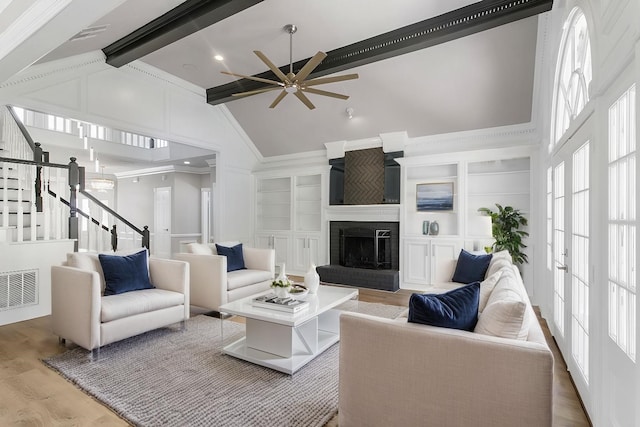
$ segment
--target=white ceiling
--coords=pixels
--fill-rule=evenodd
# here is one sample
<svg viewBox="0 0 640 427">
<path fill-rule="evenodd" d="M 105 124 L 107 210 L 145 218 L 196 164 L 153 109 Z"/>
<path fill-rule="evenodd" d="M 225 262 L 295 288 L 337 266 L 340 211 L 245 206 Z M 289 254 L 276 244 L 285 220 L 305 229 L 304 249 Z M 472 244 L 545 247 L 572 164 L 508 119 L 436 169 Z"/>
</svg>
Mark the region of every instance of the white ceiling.
<svg viewBox="0 0 640 427">
<path fill-rule="evenodd" d="M 407 131 L 410 136 L 421 136 L 530 122 L 538 18 L 532 17 L 447 43 L 349 70 L 360 75 L 359 80 L 323 85 L 322 89 L 351 95 L 346 101 L 309 94 L 317 109 L 310 111 L 296 97 L 288 96 L 274 109 L 267 108 L 278 93 L 274 92 L 243 98 L 226 104 L 263 156 L 275 156 L 323 149 L 326 142 L 370 138 L 386 132 Z M 319 2 L 303 2 L 291 0 L 267 0 L 142 58 L 144 62 L 206 89 L 233 81 L 232 77 L 221 75 L 221 69 L 249 75 L 266 71 L 265 65 L 253 54 L 253 50 L 261 50 L 278 66 L 289 63 L 289 35 L 281 29 L 286 24 L 296 24 L 299 28 L 293 39 L 293 62 L 311 56 L 320 50 L 325 52 L 453 10 L 475 2 L 467 0 L 404 0 L 393 2 L 378 0 L 326 0 Z M 103 48 L 179 4 L 178 0 L 128 0 L 92 25 L 108 25 L 107 30 L 95 37 L 65 43 L 42 58 L 43 62 Z M 345 110 L 348 106 L 354 108 L 354 118 L 348 121 Z M 224 62 L 213 60 L 215 53 L 224 56 Z"/>
</svg>

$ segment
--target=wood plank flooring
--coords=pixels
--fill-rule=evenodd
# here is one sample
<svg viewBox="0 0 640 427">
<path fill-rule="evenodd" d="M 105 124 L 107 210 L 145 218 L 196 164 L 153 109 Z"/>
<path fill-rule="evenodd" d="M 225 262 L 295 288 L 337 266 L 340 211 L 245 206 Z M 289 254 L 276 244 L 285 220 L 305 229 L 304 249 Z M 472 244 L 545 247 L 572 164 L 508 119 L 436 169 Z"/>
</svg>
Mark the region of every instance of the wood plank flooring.
<svg viewBox="0 0 640 427">
<path fill-rule="evenodd" d="M 84 393 L 42 363 L 41 359 L 64 351 L 64 347 L 58 344 L 58 339 L 50 331 L 50 317 L 45 317 L 0 327 L 0 426 L 39 426 L 62 425 L 89 426 L 127 426 L 125 422 L 109 409 Z M 558 349 L 550 334 L 544 319 L 540 321 L 556 360 L 554 374 L 554 427 L 566 427 L 590 426 L 589 422 L 584 412 Z M 411 292 L 403 290 L 394 293 L 364 289 L 360 289 L 360 300 L 397 305 L 407 305 Z M 326 425 L 332 427 L 337 426 L 337 416 Z"/>
</svg>

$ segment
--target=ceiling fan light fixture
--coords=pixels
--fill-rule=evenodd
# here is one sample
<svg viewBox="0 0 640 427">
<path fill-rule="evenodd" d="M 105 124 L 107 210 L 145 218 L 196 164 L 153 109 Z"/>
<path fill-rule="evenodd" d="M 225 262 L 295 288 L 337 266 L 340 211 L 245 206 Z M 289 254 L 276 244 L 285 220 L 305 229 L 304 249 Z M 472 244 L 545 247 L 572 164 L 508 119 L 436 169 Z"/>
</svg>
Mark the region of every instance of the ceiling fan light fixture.
<svg viewBox="0 0 640 427">
<path fill-rule="evenodd" d="M 297 73 L 293 72 L 292 36 L 297 31 L 297 27 L 291 23 L 282 27 L 289 35 L 289 70 L 287 74 L 270 61 L 268 57 L 258 50 L 253 51 L 258 57 L 273 73 L 279 80 L 266 79 L 261 77 L 238 74 L 223 70 L 221 73 L 267 84 L 273 86 L 232 94 L 232 96 L 242 97 L 282 89 L 269 108 L 275 108 L 286 95 L 290 93 L 294 94 L 310 111 L 316 108 L 304 93 L 308 93 L 346 100 L 350 96 L 318 89 L 313 86 L 358 78 L 358 74 L 353 74 L 328 77 L 313 78 L 306 80 L 317 66 L 326 58 L 327 54 L 319 51 L 311 58 L 305 64 Z"/>
</svg>

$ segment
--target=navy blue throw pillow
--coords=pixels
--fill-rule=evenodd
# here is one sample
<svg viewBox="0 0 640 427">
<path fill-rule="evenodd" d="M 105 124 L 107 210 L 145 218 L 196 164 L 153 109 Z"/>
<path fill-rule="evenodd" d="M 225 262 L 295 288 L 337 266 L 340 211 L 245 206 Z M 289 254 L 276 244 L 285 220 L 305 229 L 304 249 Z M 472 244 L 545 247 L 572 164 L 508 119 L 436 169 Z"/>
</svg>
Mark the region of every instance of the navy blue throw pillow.
<svg viewBox="0 0 640 427">
<path fill-rule="evenodd" d="M 465 286 L 452 290 L 442 294 L 419 294 L 415 293 L 411 295 L 409 303 L 409 310 L 408 321 L 410 322 L 442 327 L 462 330 L 473 331 L 477 322 L 480 288 L 480 282 L 475 282 Z"/>
<path fill-rule="evenodd" d="M 493 254 L 479 255 L 474 255 L 462 249 L 458 259 L 452 281 L 467 284 L 477 281 L 483 281 L 491 260 Z"/>
<path fill-rule="evenodd" d="M 244 269 L 246 268 L 244 263 L 242 243 L 232 247 L 227 247 L 216 244 L 216 248 L 218 255 L 222 255 L 227 257 L 227 272 Z"/>
<path fill-rule="evenodd" d="M 149 275 L 147 261 L 147 251 L 143 250 L 132 255 L 120 256 L 101 254 L 98 255 L 103 272 L 106 284 L 104 294 L 105 296 L 119 294 L 135 290 L 150 289 L 154 288 L 149 279 Z"/>
</svg>

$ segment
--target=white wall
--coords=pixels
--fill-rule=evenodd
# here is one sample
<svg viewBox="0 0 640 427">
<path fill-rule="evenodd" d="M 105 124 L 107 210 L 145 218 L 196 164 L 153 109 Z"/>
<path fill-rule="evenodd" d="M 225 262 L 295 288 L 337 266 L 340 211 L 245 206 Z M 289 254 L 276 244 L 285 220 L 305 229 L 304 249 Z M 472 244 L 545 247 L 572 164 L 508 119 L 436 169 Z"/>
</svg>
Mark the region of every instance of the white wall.
<svg viewBox="0 0 640 427">
<path fill-rule="evenodd" d="M 70 240 L 53 241 L 33 243 L 29 242 L 23 243 L 8 243 L 0 242 L 0 273 L 14 272 L 26 270 L 30 271 L 37 270 L 38 303 L 34 305 L 18 308 L 0 310 L 0 326 L 33 318 L 45 316 L 51 314 L 51 265 L 59 265 L 66 260 L 66 254 L 73 251 L 74 242 Z"/>
</svg>

